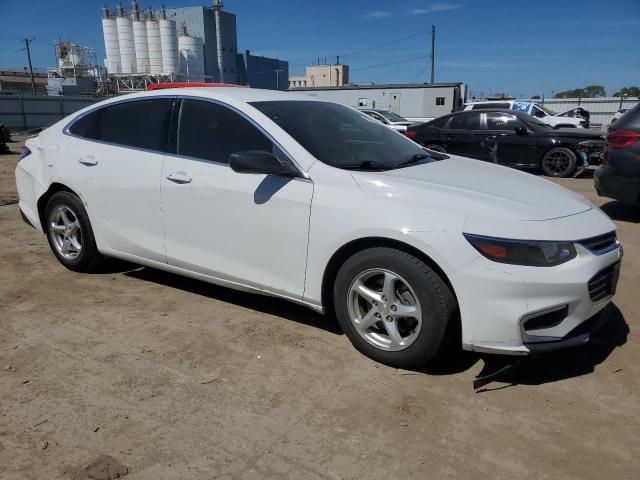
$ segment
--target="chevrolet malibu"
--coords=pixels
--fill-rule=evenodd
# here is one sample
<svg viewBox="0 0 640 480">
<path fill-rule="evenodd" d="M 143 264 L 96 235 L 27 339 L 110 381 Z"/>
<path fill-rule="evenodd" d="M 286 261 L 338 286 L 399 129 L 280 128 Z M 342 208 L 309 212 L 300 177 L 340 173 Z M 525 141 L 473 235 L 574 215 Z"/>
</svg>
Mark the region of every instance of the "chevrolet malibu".
<svg viewBox="0 0 640 480">
<path fill-rule="evenodd" d="M 28 140 L 16 170 L 20 209 L 26 221 L 46 235 L 54 255 L 67 269 L 87 273 L 109 256 L 232 288 L 280 297 L 322 312 L 334 313 L 347 336 L 360 352 L 380 362 L 402 368 L 418 368 L 433 358 L 450 339 L 457 339 L 468 350 L 521 355 L 581 344 L 603 322 L 601 311 L 614 295 L 622 253 L 611 221 L 584 198 L 547 181 L 508 168 L 426 150 L 400 134 L 346 106 L 291 93 L 224 87 L 167 89 L 119 97 L 87 107 Z"/>
</svg>

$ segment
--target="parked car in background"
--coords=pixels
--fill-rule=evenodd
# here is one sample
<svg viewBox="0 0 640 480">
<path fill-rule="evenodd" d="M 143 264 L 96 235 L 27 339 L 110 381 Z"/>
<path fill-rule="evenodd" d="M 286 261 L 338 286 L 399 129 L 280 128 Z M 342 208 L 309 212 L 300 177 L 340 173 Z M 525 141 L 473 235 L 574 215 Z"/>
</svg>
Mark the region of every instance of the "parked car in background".
<svg viewBox="0 0 640 480">
<path fill-rule="evenodd" d="M 359 351 L 378 361 L 401 368 L 423 366 L 460 332 L 464 349 L 522 355 L 583 344 L 607 317 L 600 314 L 614 295 L 621 255 L 613 222 L 581 196 L 552 183 L 524 173 L 463 158 L 428 152 L 417 144 L 347 106 L 292 93 L 245 88 L 182 88 L 121 96 L 92 105 L 59 122 L 28 141 L 15 172 L 20 209 L 26 220 L 47 237 L 54 256 L 67 268 L 86 273 L 106 257 L 113 257 L 232 288 L 284 298 L 321 312 L 334 312 L 344 332 Z"/>
<path fill-rule="evenodd" d="M 632 110 L 629 108 L 621 108 L 615 113 L 610 123 L 610 125 L 614 123 L 623 115 L 630 110 Z"/>
<path fill-rule="evenodd" d="M 409 121 L 397 114 L 388 110 L 361 109 L 362 112 L 386 125 L 390 128 L 405 134 L 409 126 L 414 124 L 414 122 Z"/>
<path fill-rule="evenodd" d="M 525 113 L 509 110 L 483 110 L 477 110 L 457 112 L 420 125 L 410 127 L 407 133 L 415 141 L 429 149 L 441 152 L 450 153 L 513 167 L 541 169 L 546 175 L 554 177 L 567 177 L 573 175 L 587 167 L 590 162 L 598 163 L 605 148 L 604 132 L 590 129 L 555 129 L 533 117 Z"/>
<path fill-rule="evenodd" d="M 607 135 L 607 152 L 602 166 L 595 173 L 595 187 L 599 195 L 616 199 L 623 202 L 632 203 L 640 203 L 640 104 L 622 115 L 610 128 Z"/>
<path fill-rule="evenodd" d="M 580 107 L 574 108 L 561 113 L 557 113 L 547 107 L 535 102 L 530 101 L 510 100 L 502 100 L 498 101 L 489 101 L 477 102 L 466 104 L 464 110 L 481 110 L 494 109 L 511 110 L 526 113 L 555 128 L 571 128 L 576 127 L 589 128 L 589 112 Z"/>
</svg>

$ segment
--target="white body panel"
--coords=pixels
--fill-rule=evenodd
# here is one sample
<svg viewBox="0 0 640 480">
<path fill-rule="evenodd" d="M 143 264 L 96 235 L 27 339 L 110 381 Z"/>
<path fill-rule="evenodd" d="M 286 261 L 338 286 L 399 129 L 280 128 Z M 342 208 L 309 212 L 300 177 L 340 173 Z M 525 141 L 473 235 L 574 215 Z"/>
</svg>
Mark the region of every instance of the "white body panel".
<svg viewBox="0 0 640 480">
<path fill-rule="evenodd" d="M 179 73 L 179 65 L 176 22 L 171 20 L 160 20 L 159 23 L 160 38 L 162 51 L 163 74 L 168 75 L 175 75 Z"/>
<path fill-rule="evenodd" d="M 109 73 L 118 74 L 116 73 L 121 73 L 121 66 L 120 51 L 116 19 L 112 18 L 103 18 L 102 22 L 104 39 L 106 56 L 106 67 Z"/>
<path fill-rule="evenodd" d="M 498 101 L 478 102 L 466 105 L 464 110 L 473 110 L 475 105 L 482 104 L 505 103 L 509 105 L 509 109 L 526 113 L 536 117 L 541 121 L 553 127 L 564 126 L 582 128 L 582 118 L 560 116 L 563 114 L 549 115 L 534 102 L 522 101 L 510 101 Z"/>
<path fill-rule="evenodd" d="M 347 171 L 321 163 L 276 124 L 247 103 L 251 101 L 305 99 L 292 94 L 237 88 L 172 90 L 174 95 L 212 99 L 237 109 L 258 124 L 298 166 L 302 175 L 296 179 L 235 173 L 225 164 L 129 149 L 76 138 L 62 132 L 69 119 L 65 119 L 26 143 L 33 153 L 18 164 L 16 175 L 22 213 L 41 230 L 37 201 L 55 181 L 78 193 L 88 209 L 100 252 L 219 284 L 284 297 L 323 310 L 323 281 L 327 265 L 338 250 L 354 241 L 375 238 L 398 242 L 429 257 L 450 282 L 460 307 L 464 348 L 510 353 L 528 353 L 519 324 L 526 315 L 563 304 L 568 305 L 568 316 L 558 325 L 535 334 L 541 338 L 558 339 L 607 305 L 610 297 L 593 304 L 586 284 L 594 274 L 620 260 L 619 248 L 599 256 L 576 244 L 577 257 L 557 267 L 530 267 L 495 263 L 485 258 L 464 238 L 463 233 L 515 239 L 578 241 L 616 230 L 609 218 L 585 199 L 548 181 L 512 169 L 457 157 L 431 163 L 382 172 Z M 165 178 L 174 172 L 189 177 L 188 183 L 177 184 Z M 166 91 L 129 95 L 128 99 L 167 95 Z M 98 163 L 90 167 L 80 164 L 77 159 L 92 156 Z M 101 103 L 123 101 L 123 97 Z"/>
<path fill-rule="evenodd" d="M 150 67 L 149 50 L 147 34 L 146 21 L 133 21 L 133 30 L 137 67 L 137 73 L 150 73 Z"/>
<path fill-rule="evenodd" d="M 201 39 L 197 37 L 183 35 L 178 37 L 178 46 L 180 54 L 180 71 L 184 74 L 188 81 L 195 82 L 199 82 L 204 81 L 205 70 L 204 63 L 204 56 L 203 43 Z"/>
<path fill-rule="evenodd" d="M 132 23 L 131 18 L 127 17 L 117 17 L 116 20 L 118 35 L 121 66 L 121 73 L 136 73 L 137 69 L 137 63 Z"/>
<path fill-rule="evenodd" d="M 149 72 L 152 74 L 161 74 L 163 70 L 162 49 L 160 37 L 160 29 L 158 21 L 154 20 L 147 20 L 146 24 L 149 59 Z"/>
</svg>

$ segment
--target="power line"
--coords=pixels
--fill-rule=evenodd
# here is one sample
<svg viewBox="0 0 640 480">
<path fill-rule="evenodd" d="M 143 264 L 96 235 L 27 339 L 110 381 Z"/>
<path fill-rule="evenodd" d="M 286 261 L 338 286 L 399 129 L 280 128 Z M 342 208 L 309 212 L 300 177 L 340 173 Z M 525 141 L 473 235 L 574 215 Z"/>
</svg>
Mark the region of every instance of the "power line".
<svg viewBox="0 0 640 480">
<path fill-rule="evenodd" d="M 429 57 L 426 55 L 422 55 L 422 56 L 391 62 L 390 62 L 362 67 L 353 69 L 350 69 L 351 72 L 356 71 L 364 70 L 373 68 L 386 66 L 409 62 L 427 58 Z"/>
<path fill-rule="evenodd" d="M 377 45 L 361 50 L 339 55 L 342 58 L 368 52 L 380 48 L 390 45 L 422 35 L 423 35 L 431 31 L 431 28 L 408 36 Z"/>
</svg>

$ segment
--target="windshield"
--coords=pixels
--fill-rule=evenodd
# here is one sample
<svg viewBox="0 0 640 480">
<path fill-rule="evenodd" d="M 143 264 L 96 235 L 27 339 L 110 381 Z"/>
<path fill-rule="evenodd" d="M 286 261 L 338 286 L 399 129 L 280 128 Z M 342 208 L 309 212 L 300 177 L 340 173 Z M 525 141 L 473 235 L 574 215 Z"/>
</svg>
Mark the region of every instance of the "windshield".
<svg viewBox="0 0 640 480">
<path fill-rule="evenodd" d="M 407 122 L 407 120 L 393 112 L 381 110 L 377 112 L 388 120 L 392 122 Z"/>
<path fill-rule="evenodd" d="M 551 116 L 555 116 L 557 113 L 550 109 L 539 104 L 536 104 L 537 107 L 548 115 Z"/>
<path fill-rule="evenodd" d="M 250 104 L 266 115 L 282 128 L 315 157 L 323 163 L 339 168 L 369 170 L 388 170 L 449 157 L 425 151 L 416 143 L 375 120 L 364 115 L 360 112 L 339 104 L 320 101 L 293 100 L 295 101 L 275 101 L 255 102 Z"/>
</svg>

